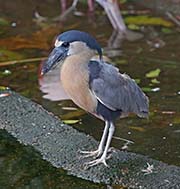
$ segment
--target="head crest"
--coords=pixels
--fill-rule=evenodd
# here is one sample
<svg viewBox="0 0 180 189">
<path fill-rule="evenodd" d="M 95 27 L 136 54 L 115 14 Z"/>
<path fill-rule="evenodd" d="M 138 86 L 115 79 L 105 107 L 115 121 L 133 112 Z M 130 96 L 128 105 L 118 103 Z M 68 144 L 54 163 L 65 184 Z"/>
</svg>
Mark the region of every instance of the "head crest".
<svg viewBox="0 0 180 189">
<path fill-rule="evenodd" d="M 59 35 L 57 38 L 59 41 L 64 41 L 68 42 L 81 41 L 87 44 L 87 46 L 88 46 L 92 49 L 96 50 L 98 53 L 101 59 L 102 55 L 102 51 L 101 47 L 95 39 L 89 34 L 88 33 L 76 30 L 69 30 L 71 31 L 67 31 Z"/>
</svg>

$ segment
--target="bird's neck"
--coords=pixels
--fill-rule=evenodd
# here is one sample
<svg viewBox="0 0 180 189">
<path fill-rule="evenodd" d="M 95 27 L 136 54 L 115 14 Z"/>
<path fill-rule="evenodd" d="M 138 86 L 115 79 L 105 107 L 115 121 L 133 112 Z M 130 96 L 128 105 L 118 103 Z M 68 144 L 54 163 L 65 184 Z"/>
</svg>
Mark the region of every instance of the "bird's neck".
<svg viewBox="0 0 180 189">
<path fill-rule="evenodd" d="M 85 64 L 87 64 L 95 54 L 95 53 L 96 52 L 92 51 L 88 50 L 90 51 L 84 51 L 80 52 L 77 54 L 71 55 L 66 58 L 63 64 L 66 65 L 71 65 L 72 67 L 73 68 L 77 66 L 77 68 L 82 65 Z"/>
<path fill-rule="evenodd" d="M 89 61 L 94 55 L 95 57 L 95 51 L 93 50 L 88 49 L 90 50 L 83 50 L 78 53 L 74 55 L 70 55 L 73 57 L 79 57 L 80 59 L 87 60 Z"/>
<path fill-rule="evenodd" d="M 79 106 L 89 112 L 94 112 L 97 102 L 96 97 L 95 99 L 88 87 L 89 74 L 88 72 L 87 65 L 90 60 L 94 54 L 95 53 L 86 53 L 82 52 L 75 55 L 68 56 L 65 60 L 62 66 L 60 76 L 61 82 L 63 87 L 65 91 L 72 100 Z"/>
</svg>

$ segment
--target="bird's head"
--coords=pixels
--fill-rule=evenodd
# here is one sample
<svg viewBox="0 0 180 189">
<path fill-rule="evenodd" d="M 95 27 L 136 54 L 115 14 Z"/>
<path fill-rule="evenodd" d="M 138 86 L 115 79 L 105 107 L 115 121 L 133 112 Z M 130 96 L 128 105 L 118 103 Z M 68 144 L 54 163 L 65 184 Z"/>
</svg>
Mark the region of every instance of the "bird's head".
<svg viewBox="0 0 180 189">
<path fill-rule="evenodd" d="M 99 54 L 100 60 L 102 56 L 102 52 L 101 47 L 95 39 L 89 34 L 88 33 L 76 30 L 71 30 L 63 33 L 58 36 L 55 42 L 54 48 L 50 54 L 47 61 L 43 64 L 41 72 L 41 76 L 45 74 L 55 67 L 60 63 L 64 62 L 65 58 L 69 56 L 80 53 L 85 50 L 91 50 L 95 51 Z"/>
</svg>

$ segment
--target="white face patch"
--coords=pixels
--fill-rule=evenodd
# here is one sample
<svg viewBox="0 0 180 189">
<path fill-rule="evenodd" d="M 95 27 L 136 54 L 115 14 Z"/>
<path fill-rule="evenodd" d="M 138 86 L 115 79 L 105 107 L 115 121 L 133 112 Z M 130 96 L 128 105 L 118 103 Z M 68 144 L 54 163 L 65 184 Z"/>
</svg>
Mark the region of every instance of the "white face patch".
<svg viewBox="0 0 180 189">
<path fill-rule="evenodd" d="M 73 41 L 75 42 L 71 42 L 69 47 L 68 49 L 67 56 L 74 55 L 74 54 L 78 54 L 85 50 L 89 51 L 90 49 L 87 45 L 86 43 L 79 41 Z M 57 49 L 57 47 L 63 46 L 61 45 L 65 42 L 63 41 L 59 41 L 57 38 L 54 45 Z"/>
<path fill-rule="evenodd" d="M 56 39 L 54 46 L 57 47 L 61 46 L 63 43 L 63 41 L 58 41 L 60 40 Z"/>
</svg>

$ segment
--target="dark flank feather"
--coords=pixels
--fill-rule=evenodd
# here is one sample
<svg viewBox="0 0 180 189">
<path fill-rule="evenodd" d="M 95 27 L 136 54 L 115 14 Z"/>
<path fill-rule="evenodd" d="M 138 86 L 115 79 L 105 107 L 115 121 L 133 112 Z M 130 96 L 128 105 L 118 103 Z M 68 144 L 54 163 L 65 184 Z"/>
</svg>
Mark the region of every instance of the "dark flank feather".
<svg viewBox="0 0 180 189">
<path fill-rule="evenodd" d="M 93 91 L 99 102 L 105 106 L 108 110 L 114 112 L 117 116 L 117 110 L 122 117 L 126 116 L 130 113 L 134 113 L 138 115 L 140 117 L 148 117 L 148 113 L 149 101 L 147 97 L 142 91 L 139 86 L 135 83 L 135 81 L 125 74 L 121 74 L 117 68 L 111 65 L 104 62 L 96 61 L 90 61 L 88 65 L 90 77 L 89 80 L 90 89 Z M 98 108 L 97 106 L 97 112 L 98 110 L 99 106 Z M 104 106 L 103 108 L 103 113 L 104 111 Z"/>
</svg>

